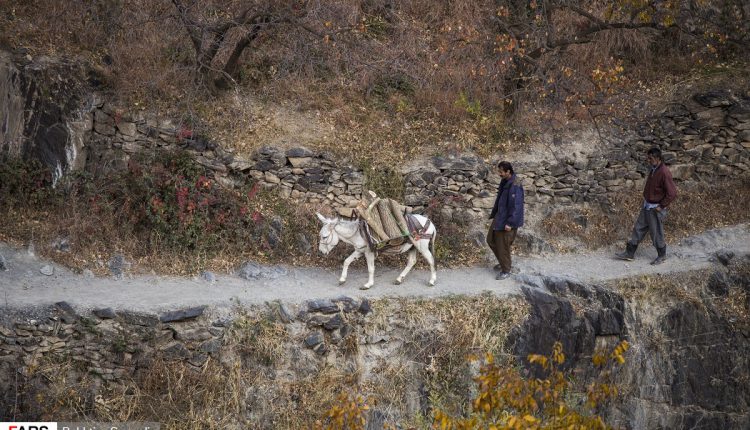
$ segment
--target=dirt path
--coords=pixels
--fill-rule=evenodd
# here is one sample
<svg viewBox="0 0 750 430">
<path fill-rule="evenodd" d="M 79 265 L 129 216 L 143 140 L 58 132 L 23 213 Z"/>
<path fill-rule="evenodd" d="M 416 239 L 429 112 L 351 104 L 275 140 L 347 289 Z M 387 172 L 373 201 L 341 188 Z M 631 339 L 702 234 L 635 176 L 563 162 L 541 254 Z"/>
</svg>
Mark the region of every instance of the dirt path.
<svg viewBox="0 0 750 430">
<path fill-rule="evenodd" d="M 674 273 L 703 268 L 715 264 L 714 254 L 723 249 L 741 257 L 750 254 L 750 225 L 744 224 L 710 231 L 685 239 L 669 249 L 669 259 L 661 267 L 648 264 L 655 256 L 655 252 L 648 242 L 643 244 L 635 261 L 628 263 L 613 259 L 614 248 L 587 254 L 558 254 L 529 258 L 515 258 L 514 265 L 520 272 L 505 281 L 496 281 L 492 269 L 481 267 L 458 269 L 438 269 L 437 287 L 427 287 L 428 271 L 413 271 L 401 286 L 391 284 L 401 269 L 376 268 L 375 286 L 366 292 L 358 289 L 366 280 L 366 271 L 360 268 L 351 270 L 346 285 L 337 286 L 338 273 L 322 269 L 281 267 L 263 268 L 258 279 L 246 280 L 234 274 L 217 274 L 214 283 L 200 278 L 185 278 L 146 276 L 127 277 L 123 279 L 86 277 L 31 255 L 23 249 L 14 249 L 0 242 L 0 251 L 9 270 L 0 272 L 0 307 L 23 308 L 65 301 L 80 309 L 107 307 L 143 311 L 158 311 L 198 305 L 225 307 L 238 303 L 257 304 L 278 300 L 288 303 L 299 303 L 309 299 L 334 298 L 344 295 L 356 298 L 410 296 L 434 297 L 460 294 L 473 295 L 488 291 L 501 295 L 517 294 L 523 284 L 533 282 L 537 275 L 566 277 L 586 282 L 598 282 L 644 274 Z M 55 268 L 53 275 L 43 275 L 40 270 L 45 264 Z"/>
</svg>

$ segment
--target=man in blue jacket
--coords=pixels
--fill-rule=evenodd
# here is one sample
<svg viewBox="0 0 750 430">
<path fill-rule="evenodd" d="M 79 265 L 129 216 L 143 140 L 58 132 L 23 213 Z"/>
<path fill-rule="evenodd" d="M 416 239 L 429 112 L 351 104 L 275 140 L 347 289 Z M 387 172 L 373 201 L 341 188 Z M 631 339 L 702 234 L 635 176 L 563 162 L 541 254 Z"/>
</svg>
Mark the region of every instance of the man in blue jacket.
<svg viewBox="0 0 750 430">
<path fill-rule="evenodd" d="M 501 280 L 509 278 L 511 269 L 511 247 L 517 233 L 517 229 L 523 225 L 524 219 L 524 190 L 517 182 L 512 165 L 506 161 L 501 161 L 497 166 L 499 175 L 502 179 L 499 186 L 497 196 L 490 217 L 493 221 L 491 225 L 486 239 L 489 246 L 499 262 L 494 268 L 501 271 L 495 279 Z"/>
</svg>

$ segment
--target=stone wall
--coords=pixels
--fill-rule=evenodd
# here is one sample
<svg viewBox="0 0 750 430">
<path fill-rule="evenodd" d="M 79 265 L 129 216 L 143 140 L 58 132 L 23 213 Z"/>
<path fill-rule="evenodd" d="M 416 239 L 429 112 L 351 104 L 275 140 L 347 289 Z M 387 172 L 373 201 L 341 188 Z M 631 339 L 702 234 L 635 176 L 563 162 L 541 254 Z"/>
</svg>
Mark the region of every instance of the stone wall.
<svg viewBox="0 0 750 430">
<path fill-rule="evenodd" d="M 682 103 L 671 104 L 659 115 L 643 123 L 629 137 L 616 140 L 605 152 L 561 159 L 556 162 L 516 163 L 516 169 L 523 182 L 529 203 L 553 203 L 604 202 L 611 193 L 641 187 L 647 172 L 644 160 L 645 151 L 652 146 L 659 146 L 677 181 L 725 177 L 750 177 L 750 96 L 740 96 L 724 90 L 695 95 Z M 183 149 L 191 152 L 197 161 L 213 171 L 217 179 L 228 186 L 240 186 L 251 180 L 259 181 L 263 186 L 277 189 L 285 197 L 330 205 L 343 215 L 349 216 L 367 183 L 364 173 L 353 166 L 340 166 L 330 154 L 314 152 L 302 147 L 286 149 L 263 147 L 250 157 L 242 157 L 201 137 L 193 136 L 191 131 L 168 120 L 124 113 L 97 97 L 90 114 L 91 136 L 88 143 L 86 167 L 94 173 L 105 174 L 108 169 L 123 168 L 133 153 L 159 148 Z M 446 220 L 483 216 L 492 207 L 499 179 L 491 165 L 473 154 L 433 157 L 423 166 L 404 172 L 406 204 L 416 209 L 437 205 Z"/>
</svg>

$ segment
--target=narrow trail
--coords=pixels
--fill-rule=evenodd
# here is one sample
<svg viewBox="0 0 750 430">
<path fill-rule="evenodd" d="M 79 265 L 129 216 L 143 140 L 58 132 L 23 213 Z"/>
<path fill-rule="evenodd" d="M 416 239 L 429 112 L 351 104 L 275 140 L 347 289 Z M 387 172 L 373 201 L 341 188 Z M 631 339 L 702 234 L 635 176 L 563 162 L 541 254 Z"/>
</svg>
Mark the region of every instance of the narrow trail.
<svg viewBox="0 0 750 430">
<path fill-rule="evenodd" d="M 375 284 L 370 290 L 363 291 L 358 288 L 366 281 L 367 274 L 364 268 L 351 269 L 346 285 L 338 286 L 339 272 L 317 268 L 275 267 L 262 270 L 258 279 L 246 280 L 234 274 L 217 274 L 215 282 L 209 282 L 201 278 L 186 278 L 139 275 L 122 279 L 86 277 L 29 254 L 25 249 L 16 249 L 0 242 L 0 255 L 4 255 L 8 271 L 0 271 L 0 307 L 17 309 L 47 305 L 64 300 L 78 309 L 107 308 L 141 311 L 160 311 L 200 305 L 230 307 L 236 304 L 261 304 L 276 300 L 287 303 L 300 303 L 306 300 L 347 296 L 355 298 L 410 297 L 437 297 L 453 295 L 475 295 L 488 291 L 501 296 L 519 293 L 524 284 L 532 283 L 540 276 L 557 276 L 593 283 L 648 274 L 669 274 L 701 269 L 716 264 L 715 252 L 722 250 L 729 251 L 740 257 L 750 254 L 750 224 L 740 225 L 712 230 L 684 239 L 668 249 L 668 261 L 658 267 L 648 264 L 655 256 L 655 250 L 645 241 L 632 263 L 613 259 L 614 248 L 588 253 L 556 254 L 514 259 L 514 266 L 519 272 L 507 280 L 497 281 L 492 269 L 484 267 L 454 269 L 438 268 L 438 278 L 436 287 L 427 287 L 429 273 L 424 270 L 414 270 L 401 285 L 392 285 L 401 268 L 384 268 L 376 263 Z M 54 266 L 54 274 L 48 276 L 41 273 L 40 268 L 45 265 Z"/>
</svg>

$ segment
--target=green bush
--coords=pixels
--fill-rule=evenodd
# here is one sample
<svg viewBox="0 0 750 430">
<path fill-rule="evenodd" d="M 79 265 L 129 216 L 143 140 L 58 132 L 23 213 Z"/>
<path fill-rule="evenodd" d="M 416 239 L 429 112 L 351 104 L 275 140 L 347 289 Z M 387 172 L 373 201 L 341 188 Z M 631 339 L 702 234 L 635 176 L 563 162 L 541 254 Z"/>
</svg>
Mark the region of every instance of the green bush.
<svg viewBox="0 0 750 430">
<path fill-rule="evenodd" d="M 26 161 L 19 159 L 9 159 L 0 161 L 0 205 L 11 207 L 15 207 L 21 205 L 37 205 L 51 195 L 52 175 L 51 170 L 37 161 Z"/>
</svg>

